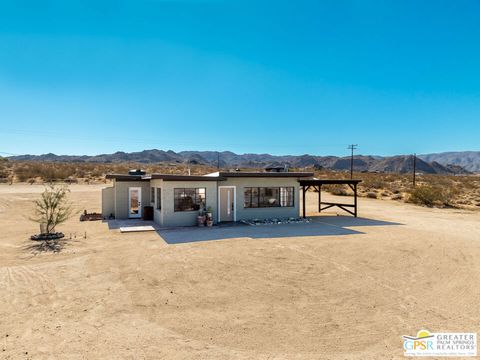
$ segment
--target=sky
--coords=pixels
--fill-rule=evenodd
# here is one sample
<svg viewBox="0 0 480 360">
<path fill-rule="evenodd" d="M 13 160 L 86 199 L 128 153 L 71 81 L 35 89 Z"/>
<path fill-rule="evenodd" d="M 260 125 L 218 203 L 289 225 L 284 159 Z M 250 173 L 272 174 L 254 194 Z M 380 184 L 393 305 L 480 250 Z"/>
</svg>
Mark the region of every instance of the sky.
<svg viewBox="0 0 480 360">
<path fill-rule="evenodd" d="M 177 0 L 54 1 L 0 0 L 0 154 L 95 154 L 158 148 L 165 150 L 228 150 L 241 153 L 348 155 L 348 144 L 358 144 L 358 153 L 384 155 L 470 150 L 480 150 L 480 0 L 436 1 L 398 0 L 265 1 Z"/>
</svg>

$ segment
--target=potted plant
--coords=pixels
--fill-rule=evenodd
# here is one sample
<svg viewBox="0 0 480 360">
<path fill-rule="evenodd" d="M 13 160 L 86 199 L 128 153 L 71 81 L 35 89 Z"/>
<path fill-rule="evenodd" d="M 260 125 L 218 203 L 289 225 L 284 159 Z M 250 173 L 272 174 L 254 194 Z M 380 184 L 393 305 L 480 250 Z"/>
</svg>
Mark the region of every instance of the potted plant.
<svg viewBox="0 0 480 360">
<path fill-rule="evenodd" d="M 206 225 L 209 227 L 213 226 L 213 210 L 210 206 L 207 208 L 206 219 Z"/>
<path fill-rule="evenodd" d="M 209 219 L 207 218 L 213 219 L 213 210 L 211 206 L 209 206 L 206 211 L 207 219 Z"/>
<path fill-rule="evenodd" d="M 197 222 L 198 226 L 204 226 L 205 224 L 206 218 L 205 214 L 204 209 L 200 209 L 199 211 L 199 215 L 197 217 Z"/>
</svg>

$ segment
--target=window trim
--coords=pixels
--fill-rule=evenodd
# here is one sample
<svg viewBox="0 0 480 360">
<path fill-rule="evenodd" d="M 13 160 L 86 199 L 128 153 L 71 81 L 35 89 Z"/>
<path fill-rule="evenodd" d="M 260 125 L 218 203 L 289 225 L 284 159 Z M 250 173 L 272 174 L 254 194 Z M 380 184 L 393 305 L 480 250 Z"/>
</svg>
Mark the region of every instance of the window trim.
<svg viewBox="0 0 480 360">
<path fill-rule="evenodd" d="M 174 188 L 173 191 L 173 206 L 174 212 L 197 212 L 201 209 L 199 208 L 198 210 L 192 209 L 194 210 L 177 210 L 175 204 L 175 199 L 176 201 L 175 194 L 175 190 L 183 190 L 184 194 L 186 189 L 193 190 L 195 190 L 195 201 L 196 201 L 198 193 L 197 189 L 198 190 L 203 189 L 204 191 L 205 198 L 204 199 L 204 204 L 206 208 L 207 197 L 206 196 L 206 187 L 194 187 L 190 188 L 188 187 L 184 187 L 182 188 Z"/>
<path fill-rule="evenodd" d="M 161 210 L 161 195 L 162 197 L 161 191 L 161 187 L 156 187 L 155 190 L 155 203 L 154 205 L 156 210 L 162 211 Z"/>
<path fill-rule="evenodd" d="M 262 208 L 260 209 L 273 208 L 290 208 L 295 207 L 295 186 L 281 186 L 277 187 L 267 186 L 258 187 L 254 186 L 248 186 L 244 188 L 244 195 L 243 199 L 244 205 L 244 209 L 257 209 Z M 261 193 L 260 189 L 268 189 L 266 188 L 273 189 L 278 189 L 279 201 L 279 206 L 262 206 L 260 200 L 260 193 Z M 282 201 L 281 195 L 282 191 L 281 190 L 282 188 L 287 189 L 292 189 L 292 205 L 281 205 Z M 249 200 L 250 205 L 253 203 L 253 193 L 252 189 L 257 189 L 257 202 L 258 206 L 256 207 L 251 206 L 246 206 L 245 201 L 245 194 L 248 188 L 250 191 L 250 202 Z"/>
</svg>

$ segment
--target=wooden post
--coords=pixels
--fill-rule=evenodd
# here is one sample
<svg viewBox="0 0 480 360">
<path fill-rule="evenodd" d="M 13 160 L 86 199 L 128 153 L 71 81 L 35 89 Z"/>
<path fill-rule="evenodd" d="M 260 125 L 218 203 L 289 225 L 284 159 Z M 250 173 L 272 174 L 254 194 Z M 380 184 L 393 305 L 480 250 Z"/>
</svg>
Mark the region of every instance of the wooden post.
<svg viewBox="0 0 480 360">
<path fill-rule="evenodd" d="M 302 186 L 303 194 L 303 218 L 306 218 L 306 201 L 305 186 Z"/>
<path fill-rule="evenodd" d="M 357 183 L 355 183 L 354 186 L 354 217 L 357 217 Z"/>
<path fill-rule="evenodd" d="M 321 185 L 322 184 L 318 185 L 318 211 L 320 214 L 321 210 Z"/>
</svg>

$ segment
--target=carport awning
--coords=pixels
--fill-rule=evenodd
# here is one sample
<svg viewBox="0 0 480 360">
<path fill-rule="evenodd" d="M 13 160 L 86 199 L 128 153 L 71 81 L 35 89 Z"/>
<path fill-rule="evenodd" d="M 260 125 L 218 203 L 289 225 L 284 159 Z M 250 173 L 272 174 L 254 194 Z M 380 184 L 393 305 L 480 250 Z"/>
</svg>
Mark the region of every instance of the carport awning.
<svg viewBox="0 0 480 360">
<path fill-rule="evenodd" d="M 303 179 L 299 181 L 301 188 L 302 186 L 303 202 L 303 217 L 306 218 L 306 193 L 310 188 L 314 188 L 318 193 L 318 211 L 320 212 L 329 208 L 336 206 L 349 213 L 357 217 L 357 186 L 362 180 L 346 179 Z M 321 189 L 322 185 L 346 185 L 350 187 L 354 193 L 354 203 L 350 204 L 327 202 L 322 202 L 321 197 Z M 349 209 L 349 208 L 353 208 L 353 211 Z"/>
</svg>

